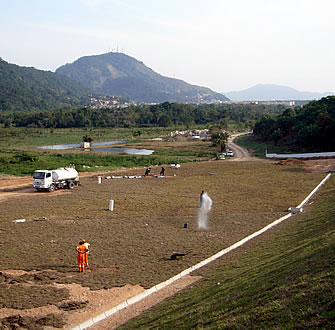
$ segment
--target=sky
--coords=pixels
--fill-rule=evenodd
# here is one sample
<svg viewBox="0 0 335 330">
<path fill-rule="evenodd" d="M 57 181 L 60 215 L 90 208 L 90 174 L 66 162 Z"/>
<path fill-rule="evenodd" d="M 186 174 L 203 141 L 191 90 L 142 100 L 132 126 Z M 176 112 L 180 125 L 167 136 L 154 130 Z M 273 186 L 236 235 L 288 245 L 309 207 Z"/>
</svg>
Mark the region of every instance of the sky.
<svg viewBox="0 0 335 330">
<path fill-rule="evenodd" d="M 335 92 L 335 0 L 329 0 L 66 0 L 0 0 L 0 57 L 10 63 L 45 70 L 54 71 L 62 65 L 73 62 L 80 57 L 118 51 L 134 57 L 158 73 L 170 77 L 181 79 L 192 84 L 208 87 L 217 92 L 226 92 L 246 89 L 258 84 L 274 84 L 292 87 L 301 91 L 324 92 Z"/>
</svg>

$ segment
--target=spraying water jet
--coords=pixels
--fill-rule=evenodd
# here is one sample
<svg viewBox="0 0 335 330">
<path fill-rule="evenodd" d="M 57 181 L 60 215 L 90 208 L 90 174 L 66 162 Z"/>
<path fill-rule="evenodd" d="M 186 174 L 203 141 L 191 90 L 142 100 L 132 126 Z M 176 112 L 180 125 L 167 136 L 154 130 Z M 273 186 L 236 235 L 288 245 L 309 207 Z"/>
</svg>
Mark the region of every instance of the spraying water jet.
<svg viewBox="0 0 335 330">
<path fill-rule="evenodd" d="M 202 191 L 201 195 L 200 196 L 200 207 L 198 213 L 198 230 L 205 229 L 203 230 L 207 230 L 208 228 L 209 222 L 209 218 L 208 216 L 212 206 L 212 200 L 209 196 L 207 192 Z"/>
</svg>

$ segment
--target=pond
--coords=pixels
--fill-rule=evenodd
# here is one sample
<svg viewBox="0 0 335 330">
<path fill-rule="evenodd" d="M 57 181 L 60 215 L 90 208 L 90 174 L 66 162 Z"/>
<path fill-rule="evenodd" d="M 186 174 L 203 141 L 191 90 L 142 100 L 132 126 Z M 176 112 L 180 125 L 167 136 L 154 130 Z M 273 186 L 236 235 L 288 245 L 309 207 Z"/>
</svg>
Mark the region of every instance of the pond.
<svg viewBox="0 0 335 330">
<path fill-rule="evenodd" d="M 83 149 L 84 151 L 99 152 L 123 153 L 127 154 L 138 155 L 150 155 L 155 151 L 153 150 L 146 149 L 126 148 L 116 148 L 106 147 L 104 148 Z M 41 149 L 56 150 L 64 150 L 71 149 L 80 148 L 80 144 L 64 144 L 60 145 L 56 145 L 38 146 L 37 148 Z M 119 140 L 117 141 L 97 142 L 93 142 L 91 143 L 91 147 L 101 146 L 105 146 L 121 144 L 128 142 L 124 140 Z"/>
<path fill-rule="evenodd" d="M 106 147 L 108 148 L 98 148 L 90 149 L 91 152 L 104 152 L 119 153 L 123 153 L 133 155 L 150 155 L 155 151 L 153 150 L 145 149 L 127 148 L 110 148 Z"/>
</svg>

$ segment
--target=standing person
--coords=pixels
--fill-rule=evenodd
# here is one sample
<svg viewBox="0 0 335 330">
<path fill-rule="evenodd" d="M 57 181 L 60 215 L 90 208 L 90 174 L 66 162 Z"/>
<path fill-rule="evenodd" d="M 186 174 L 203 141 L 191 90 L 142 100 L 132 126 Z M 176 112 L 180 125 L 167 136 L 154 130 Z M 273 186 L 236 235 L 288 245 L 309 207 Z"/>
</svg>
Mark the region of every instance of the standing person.
<svg viewBox="0 0 335 330">
<path fill-rule="evenodd" d="M 84 272 L 85 268 L 85 262 L 87 249 L 83 242 L 81 241 L 80 240 L 79 244 L 76 249 L 78 253 L 78 258 L 79 272 Z"/>
<path fill-rule="evenodd" d="M 165 168 L 163 167 L 161 167 L 161 170 L 160 175 L 163 176 L 164 176 L 165 172 Z"/>
<path fill-rule="evenodd" d="M 82 242 L 83 242 L 85 247 L 86 247 L 87 251 L 85 254 L 85 267 L 88 268 L 89 268 L 88 260 L 88 256 L 89 252 L 90 244 L 83 239 Z"/>
<path fill-rule="evenodd" d="M 205 193 L 203 189 L 200 195 L 200 209 L 202 207 L 203 201 L 203 194 Z"/>
<path fill-rule="evenodd" d="M 149 168 L 151 167 L 147 168 L 145 172 L 145 176 L 151 175 L 150 174 L 151 168 Z"/>
</svg>

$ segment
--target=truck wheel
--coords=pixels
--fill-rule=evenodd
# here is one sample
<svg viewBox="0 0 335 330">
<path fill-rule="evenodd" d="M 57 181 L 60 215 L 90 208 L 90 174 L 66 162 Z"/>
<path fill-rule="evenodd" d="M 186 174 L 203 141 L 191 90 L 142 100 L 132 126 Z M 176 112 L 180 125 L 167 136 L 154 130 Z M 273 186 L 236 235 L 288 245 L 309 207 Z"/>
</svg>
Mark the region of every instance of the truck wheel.
<svg viewBox="0 0 335 330">
<path fill-rule="evenodd" d="M 55 185 L 51 184 L 53 185 L 50 185 L 49 190 L 48 188 L 49 192 L 54 192 L 55 190 Z"/>
<path fill-rule="evenodd" d="M 43 190 L 40 188 L 36 188 L 37 193 L 38 192 L 41 192 Z"/>
<path fill-rule="evenodd" d="M 72 181 L 71 180 L 68 184 L 68 188 L 72 190 L 73 188 L 74 190 L 74 182 Z"/>
</svg>

